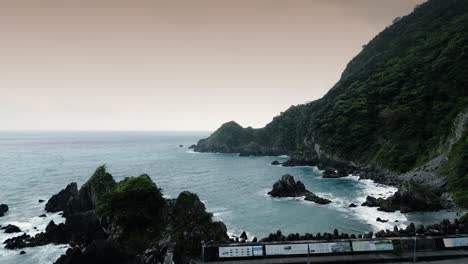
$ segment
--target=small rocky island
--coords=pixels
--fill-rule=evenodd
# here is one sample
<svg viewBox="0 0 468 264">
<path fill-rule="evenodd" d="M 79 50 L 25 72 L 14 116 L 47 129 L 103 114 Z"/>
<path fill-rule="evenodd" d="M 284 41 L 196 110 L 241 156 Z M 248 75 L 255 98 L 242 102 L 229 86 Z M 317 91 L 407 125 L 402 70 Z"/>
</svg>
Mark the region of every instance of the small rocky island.
<svg viewBox="0 0 468 264">
<path fill-rule="evenodd" d="M 45 207 L 46 211 L 51 212 L 63 211 L 65 223 L 56 224 L 52 221 L 48 224 L 44 232 L 39 233 L 33 237 L 25 233 L 21 235 L 8 239 L 3 243 L 7 249 L 19 249 L 50 244 L 69 244 L 70 248 L 54 264 L 106 263 L 125 264 L 179 263 L 190 263 L 200 260 L 200 256 L 202 241 L 224 242 L 228 241 L 226 226 L 221 222 L 212 221 L 212 214 L 208 213 L 205 207 L 196 194 L 187 191 L 183 192 L 175 199 L 165 199 L 160 190 L 147 174 L 136 177 L 128 177 L 117 183 L 103 165 L 97 169 L 89 180 L 78 190 L 76 183 L 72 183 L 49 199 Z M 22 232 L 14 226 L 6 226 L 10 232 Z"/>
<path fill-rule="evenodd" d="M 7 211 L 8 213 L 9 208 L 8 205 L 4 204 L 0 204 L 0 217 L 4 216 Z"/>
<path fill-rule="evenodd" d="M 328 199 L 322 198 L 307 190 L 304 185 L 301 181 L 295 181 L 293 176 L 288 174 L 284 174 L 273 186 L 273 190 L 267 193 L 273 197 L 298 197 L 305 196 L 305 200 L 313 202 L 320 204 L 328 204 L 332 202 Z"/>
</svg>

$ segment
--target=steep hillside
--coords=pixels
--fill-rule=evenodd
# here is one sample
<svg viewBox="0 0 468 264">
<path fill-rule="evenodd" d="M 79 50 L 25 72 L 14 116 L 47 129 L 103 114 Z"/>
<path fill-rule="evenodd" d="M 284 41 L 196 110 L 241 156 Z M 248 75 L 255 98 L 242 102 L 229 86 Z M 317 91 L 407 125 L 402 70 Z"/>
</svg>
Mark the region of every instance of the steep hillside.
<svg viewBox="0 0 468 264">
<path fill-rule="evenodd" d="M 307 104 L 294 106 L 273 119 L 267 126 L 261 129 L 242 128 L 232 121 L 224 125 L 208 138 L 200 141 L 194 150 L 202 152 L 238 152 L 245 155 L 285 154 L 311 160 L 324 157 L 364 165 L 369 164 L 399 173 L 404 173 L 425 165 L 441 155 L 445 155 L 440 164 L 443 168 L 436 167 L 432 173 L 450 175 L 450 179 L 466 178 L 466 164 L 461 156 L 466 150 L 462 142 L 453 142 L 455 125 L 462 128 L 463 137 L 457 137 L 458 141 L 466 140 L 466 118 L 458 119 L 468 112 L 468 2 L 461 0 L 431 0 L 415 9 L 411 14 L 400 19 L 373 38 L 355 58 L 350 61 L 338 82 L 323 98 Z M 468 189 L 467 179 L 461 183 Z"/>
</svg>

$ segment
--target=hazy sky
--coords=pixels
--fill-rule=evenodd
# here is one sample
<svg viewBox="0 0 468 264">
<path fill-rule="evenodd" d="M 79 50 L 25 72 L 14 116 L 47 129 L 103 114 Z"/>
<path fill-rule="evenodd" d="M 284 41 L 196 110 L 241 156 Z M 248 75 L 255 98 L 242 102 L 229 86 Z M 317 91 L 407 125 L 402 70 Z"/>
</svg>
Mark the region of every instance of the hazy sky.
<svg viewBox="0 0 468 264">
<path fill-rule="evenodd" d="M 212 0 L 160 0 L 79 0 L 0 0 L 0 129 L 125 130 L 213 130 L 226 121 L 235 120 L 245 126 L 261 127 L 290 106 L 319 98 L 334 85 L 349 60 L 358 53 L 371 38 L 390 24 L 395 17 L 408 14 L 421 0 Z"/>
</svg>

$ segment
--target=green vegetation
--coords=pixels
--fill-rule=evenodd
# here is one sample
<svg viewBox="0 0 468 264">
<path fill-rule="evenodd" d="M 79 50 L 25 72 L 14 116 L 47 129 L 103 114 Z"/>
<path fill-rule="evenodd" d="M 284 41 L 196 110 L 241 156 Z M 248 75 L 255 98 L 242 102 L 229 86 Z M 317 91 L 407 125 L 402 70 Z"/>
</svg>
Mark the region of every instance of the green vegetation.
<svg viewBox="0 0 468 264">
<path fill-rule="evenodd" d="M 153 239 L 159 236 L 162 226 L 162 218 L 161 213 L 165 205 L 165 201 L 160 191 L 156 185 L 148 175 L 142 175 L 138 177 L 127 177 L 116 185 L 110 192 L 106 193 L 100 201 L 98 210 L 100 215 L 110 217 L 115 224 L 121 229 L 119 240 L 125 241 L 137 250 L 145 249 Z"/>
<path fill-rule="evenodd" d="M 285 154 L 306 159 L 313 159 L 317 157 L 316 150 L 319 146 L 321 154 L 337 159 L 352 161 L 359 164 L 372 164 L 398 172 L 406 172 L 419 166 L 439 155 L 451 133 L 455 116 L 468 109 L 468 8 L 465 0 L 432 0 L 423 4 L 407 16 L 402 18 L 387 28 L 370 41 L 357 56 L 350 61 L 338 82 L 323 98 L 307 104 L 294 106 L 273 119 L 265 128 L 241 130 L 238 125 L 223 126 L 209 138 L 200 141 L 195 151 L 245 152 L 253 155 L 262 154 Z M 450 180 L 462 178 L 459 170 L 448 172 Z M 456 156 L 462 153 L 452 153 L 452 160 L 457 160 Z M 466 188 L 458 193 L 457 197 L 464 196 L 460 193 L 468 192 Z M 448 166 L 447 170 L 453 169 L 457 166 Z M 255 146 L 258 151 L 253 151 L 251 146 Z"/>
<path fill-rule="evenodd" d="M 468 141 L 468 129 L 465 128 L 465 131 L 460 141 L 459 141 L 453 146 L 451 151 L 448 157 L 448 161 L 446 165 L 441 169 L 441 173 L 445 174 L 449 177 L 449 181 L 450 185 L 449 187 L 452 191 L 457 202 L 463 207 L 468 208 Z"/>
<path fill-rule="evenodd" d="M 177 240 L 176 250 L 181 257 L 197 256 L 201 250 L 201 241 L 207 242 L 211 240 L 218 241 L 224 241 L 227 239 L 226 234 L 226 227 L 221 222 L 213 222 L 211 213 L 206 212 L 204 204 L 201 202 L 196 194 L 187 191 L 180 193 L 175 203 L 172 216 L 171 227 L 173 231 L 172 235 L 176 242 Z M 182 263 L 185 261 L 178 260 Z"/>
</svg>

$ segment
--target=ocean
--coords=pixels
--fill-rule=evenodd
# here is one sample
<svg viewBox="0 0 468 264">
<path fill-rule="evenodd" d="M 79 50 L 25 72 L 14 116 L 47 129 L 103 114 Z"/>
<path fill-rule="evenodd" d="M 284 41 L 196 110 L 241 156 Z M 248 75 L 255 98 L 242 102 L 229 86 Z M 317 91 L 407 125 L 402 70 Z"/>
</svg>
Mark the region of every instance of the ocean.
<svg viewBox="0 0 468 264">
<path fill-rule="evenodd" d="M 384 229 L 392 229 L 394 225 L 404 227 L 411 221 L 418 223 L 433 223 L 445 218 L 453 218 L 456 212 L 450 211 L 405 214 L 378 212 L 376 208 L 363 207 L 349 208 L 350 203 L 361 204 L 367 195 L 386 197 L 396 192 L 395 188 L 376 184 L 369 180 L 360 180 L 355 176 L 336 179 L 322 179 L 320 170 L 314 167 L 285 167 L 269 165 L 274 160 L 285 161 L 288 157 L 240 157 L 235 154 L 195 153 L 187 148 L 201 139 L 208 136 L 210 132 L 36 132 L 17 131 L 13 132 L 0 132 L 0 203 L 9 204 L 10 210 L 4 217 L 0 217 L 0 225 L 15 224 L 25 232 L 32 235 L 44 230 L 49 221 L 62 222 L 63 218 L 57 214 L 49 214 L 45 217 L 39 217 L 44 211 L 44 203 L 38 203 L 39 199 L 46 200 L 73 181 L 82 186 L 97 167 L 104 164 L 117 181 L 127 176 L 150 175 L 167 198 L 176 198 L 180 192 L 187 190 L 198 194 L 215 219 L 225 222 L 230 235 L 237 236 L 244 230 L 251 239 L 255 236 L 261 238 L 282 229 L 283 234 L 329 232 L 336 228 L 339 232 L 362 233 Z M 267 193 L 281 176 L 287 173 L 304 183 L 307 189 L 333 201 L 329 205 L 320 205 L 305 201 L 301 198 L 277 199 L 269 197 Z M 48 245 L 41 247 L 23 249 L 28 253 L 20 255 L 20 250 L 8 250 L 0 246 L 0 263 L 18 263 L 33 264 L 52 263 L 67 250 L 67 245 Z M 0 232 L 0 244 L 6 239 L 20 234 L 5 234 Z M 387 223 L 376 222 L 377 217 L 388 219 Z"/>
</svg>

